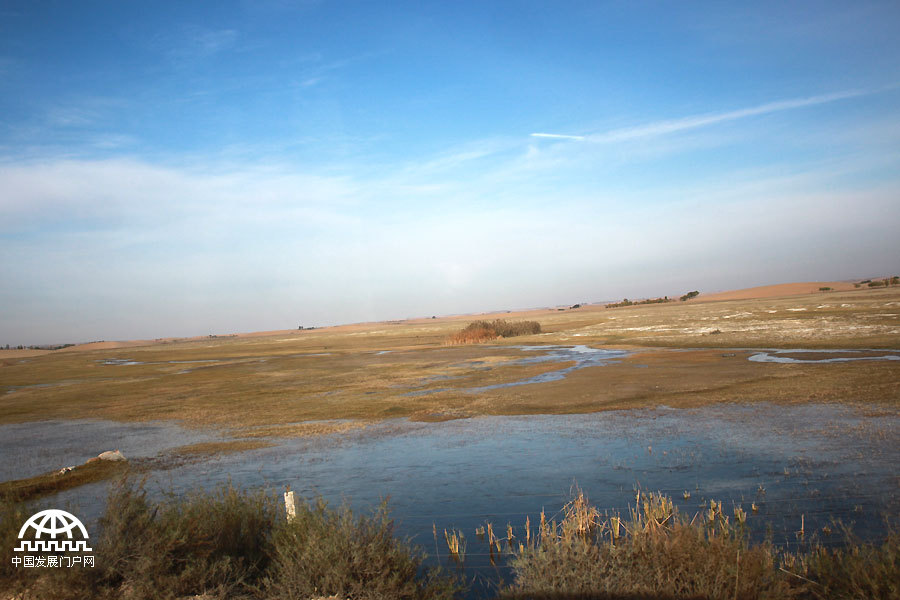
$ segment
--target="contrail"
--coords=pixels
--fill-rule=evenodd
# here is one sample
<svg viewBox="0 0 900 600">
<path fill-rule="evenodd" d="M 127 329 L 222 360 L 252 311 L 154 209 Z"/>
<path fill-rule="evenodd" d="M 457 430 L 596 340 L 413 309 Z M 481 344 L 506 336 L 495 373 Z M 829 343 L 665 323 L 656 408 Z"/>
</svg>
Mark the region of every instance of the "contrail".
<svg viewBox="0 0 900 600">
<path fill-rule="evenodd" d="M 875 92 L 869 90 L 851 90 L 843 92 L 771 102 L 753 107 L 718 113 L 691 116 L 677 119 L 660 121 L 634 127 L 613 130 L 579 138 L 596 143 L 608 143 L 664 135 L 671 133 L 693 129 L 710 125 L 754 116 L 824 104 L 844 99 L 868 95 Z"/>
</svg>

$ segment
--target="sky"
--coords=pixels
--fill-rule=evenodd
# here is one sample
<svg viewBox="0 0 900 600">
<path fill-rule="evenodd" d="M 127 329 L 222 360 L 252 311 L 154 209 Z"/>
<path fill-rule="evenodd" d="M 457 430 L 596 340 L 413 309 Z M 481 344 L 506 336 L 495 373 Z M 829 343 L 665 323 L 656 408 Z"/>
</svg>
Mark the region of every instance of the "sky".
<svg viewBox="0 0 900 600">
<path fill-rule="evenodd" d="M 560 1 L 351 2 L 267 0 L 167 2 L 1 0 L 0 5 L 0 344 L 38 344 L 216 334 L 545 306 L 721 290 L 792 281 L 829 281 L 900 273 L 900 5 L 896 2 L 574 2 Z"/>
</svg>

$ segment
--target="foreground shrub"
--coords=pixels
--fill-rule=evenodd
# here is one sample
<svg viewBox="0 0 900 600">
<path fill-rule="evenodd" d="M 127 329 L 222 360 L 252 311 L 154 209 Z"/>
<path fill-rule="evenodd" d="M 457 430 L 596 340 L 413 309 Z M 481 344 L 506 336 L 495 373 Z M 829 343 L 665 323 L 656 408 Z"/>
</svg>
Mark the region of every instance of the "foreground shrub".
<svg viewBox="0 0 900 600">
<path fill-rule="evenodd" d="M 198 492 L 182 498 L 171 497 L 159 504 L 149 502 L 142 486 L 123 482 L 114 486 L 109 495 L 106 510 L 100 521 L 100 534 L 94 546 L 96 565 L 93 569 L 68 569 L 53 571 L 33 589 L 37 598 L 119 598 L 129 600 L 171 599 L 206 594 L 211 598 L 235 598 L 249 595 L 261 579 L 268 565 L 272 547 L 271 540 L 282 516 L 275 502 L 261 492 L 250 493 L 227 484 L 210 492 Z"/>
<path fill-rule="evenodd" d="M 299 508 L 297 519 L 288 524 L 282 503 L 262 492 L 249 492 L 227 484 L 209 492 L 199 492 L 180 498 L 172 496 L 160 503 L 149 502 L 142 486 L 124 482 L 112 488 L 94 546 L 95 568 L 10 570 L 4 563 L 0 591 L 13 593 L 17 600 L 79 600 L 83 599 L 170 600 L 199 597 L 204 600 L 261 599 L 306 599 L 338 594 L 343 598 L 417 598 L 441 600 L 452 598 L 460 588 L 455 579 L 433 572 L 419 572 L 423 556 L 408 544 L 393 537 L 393 528 L 384 506 L 371 517 L 355 517 L 349 509 L 331 510 L 323 503 Z M 9 519 L 4 511 L 0 541 L 15 538 L 26 515 L 17 513 Z"/>
<path fill-rule="evenodd" d="M 24 589 L 31 578 L 31 573 L 23 572 L 22 568 L 16 568 L 11 561 L 12 550 L 19 544 L 18 535 L 19 529 L 31 514 L 25 511 L 23 505 L 13 497 L 5 494 L 0 494 L 0 557 L 3 561 L 0 565 L 0 591 L 5 591 L 10 597 L 14 597 Z"/>
<path fill-rule="evenodd" d="M 296 599 L 329 596 L 358 599 L 452 599 L 461 588 L 454 580 L 434 572 L 426 572 L 424 578 L 417 578 L 424 556 L 407 542 L 394 537 L 393 524 L 384 505 L 370 516 L 357 516 L 346 506 L 337 511 L 331 510 L 321 501 L 314 505 L 298 507 L 297 516 L 291 523 L 281 529 L 276 537 L 270 578 L 267 584 L 265 597 L 275 599 Z"/>
<path fill-rule="evenodd" d="M 451 335 L 446 342 L 450 345 L 455 345 L 477 343 L 494 339 L 537 334 L 541 333 L 541 325 L 535 321 L 509 321 L 498 319 L 493 321 L 480 320 L 470 323 L 462 330 Z"/>
<path fill-rule="evenodd" d="M 880 546 L 860 543 L 847 533 L 848 544 L 841 548 L 818 547 L 798 558 L 789 557 L 786 565 L 792 573 L 797 572 L 809 583 L 804 588 L 806 598 L 824 599 L 829 598 L 872 598 L 900 600 L 900 532 L 889 528 L 887 538 Z"/>
</svg>

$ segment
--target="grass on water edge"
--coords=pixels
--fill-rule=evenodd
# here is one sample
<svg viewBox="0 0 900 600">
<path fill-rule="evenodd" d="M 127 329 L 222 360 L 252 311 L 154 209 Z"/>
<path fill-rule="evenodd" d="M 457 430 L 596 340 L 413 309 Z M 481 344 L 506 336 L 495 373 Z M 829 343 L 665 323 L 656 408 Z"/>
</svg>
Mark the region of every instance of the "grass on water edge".
<svg viewBox="0 0 900 600">
<path fill-rule="evenodd" d="M 104 480 L 121 475 L 129 470 L 128 462 L 122 461 L 109 461 L 96 459 L 78 466 L 59 470 L 28 478 L 8 481 L 0 483 L 0 497 L 12 498 L 21 501 L 27 501 L 83 485 Z"/>
<path fill-rule="evenodd" d="M 386 505 L 361 516 L 344 506 L 334 510 L 321 500 L 299 505 L 296 518 L 288 523 L 281 503 L 270 494 L 228 486 L 151 503 L 142 486 L 124 480 L 112 487 L 98 533 L 93 539 L 95 568 L 51 569 L 16 569 L 6 555 L 0 567 L 0 590 L 19 600 L 186 598 L 268 600 L 328 597 L 371 599 L 399 598 L 437 600 L 459 597 L 465 589 L 457 575 L 423 567 L 423 551 L 396 537 Z M 768 543 L 750 544 L 742 509 L 727 515 L 720 502 L 692 518 L 679 513 L 668 496 L 642 493 L 626 516 L 603 516 L 577 488 L 558 523 L 542 514 L 534 532 L 529 522 L 520 537 L 509 524 L 503 539 L 487 524 L 491 552 L 504 555 L 513 569 L 513 583 L 498 590 L 503 600 L 599 598 L 611 599 L 664 598 L 755 599 L 900 598 L 900 534 L 889 528 L 881 544 L 867 544 L 849 538 L 844 548 L 827 548 L 813 544 L 806 552 L 788 553 Z M 12 549 L 28 512 L 22 503 L 7 500 L 0 503 L 0 547 Z M 465 545 L 457 548 L 457 556 L 464 562 Z M 458 532 L 444 535 L 450 545 Z"/>
</svg>

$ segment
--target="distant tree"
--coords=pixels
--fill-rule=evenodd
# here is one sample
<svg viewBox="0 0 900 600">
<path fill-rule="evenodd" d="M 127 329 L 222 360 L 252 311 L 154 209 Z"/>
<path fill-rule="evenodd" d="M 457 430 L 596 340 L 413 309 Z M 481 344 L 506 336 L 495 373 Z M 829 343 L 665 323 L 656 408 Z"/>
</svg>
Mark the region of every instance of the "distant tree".
<svg viewBox="0 0 900 600">
<path fill-rule="evenodd" d="M 680 297 L 680 301 L 685 301 L 696 297 L 699 295 L 699 291 L 692 291 Z"/>
</svg>

